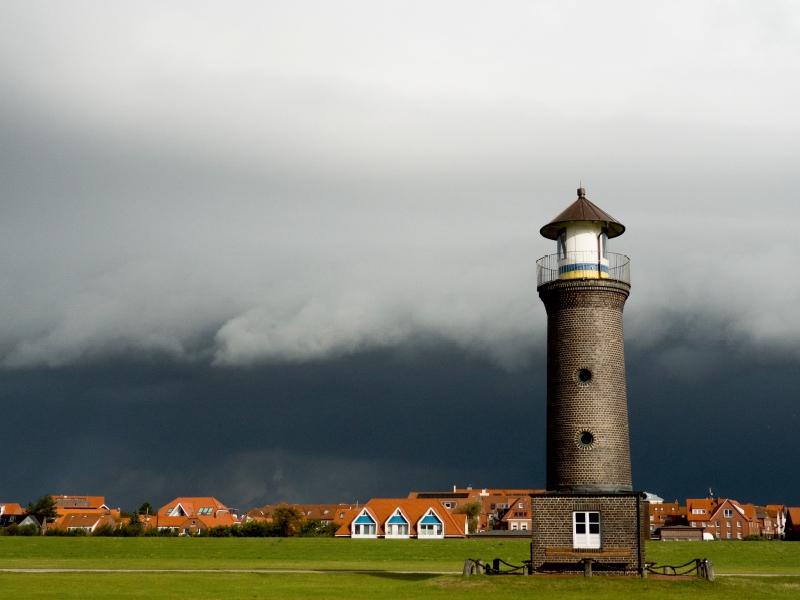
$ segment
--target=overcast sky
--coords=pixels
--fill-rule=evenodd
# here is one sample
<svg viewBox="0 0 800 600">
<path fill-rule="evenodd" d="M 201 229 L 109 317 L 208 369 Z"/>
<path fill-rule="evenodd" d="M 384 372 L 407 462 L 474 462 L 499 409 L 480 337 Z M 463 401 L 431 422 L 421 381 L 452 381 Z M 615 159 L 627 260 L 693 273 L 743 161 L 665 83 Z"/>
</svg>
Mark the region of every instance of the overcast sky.
<svg viewBox="0 0 800 600">
<path fill-rule="evenodd" d="M 0 404 L 7 414 L 30 408 L 29 426 L 2 436 L 0 451 L 21 468 L 0 475 L 0 501 L 26 501 L 44 493 L 105 493 L 113 505 L 166 501 L 180 494 L 212 493 L 241 509 L 269 501 L 350 501 L 455 485 L 544 486 L 544 309 L 536 294 L 535 260 L 555 249 L 537 230 L 574 200 L 581 182 L 589 198 L 628 227 L 609 249 L 631 256 L 633 288 L 625 313 L 634 485 L 672 498 L 704 495 L 710 485 L 743 501 L 800 503 L 800 471 L 783 457 L 796 452 L 800 323 L 800 277 L 797 273 L 800 172 L 800 5 L 788 2 L 225 2 L 26 2 L 0 2 L 0 277 Z"/>
</svg>

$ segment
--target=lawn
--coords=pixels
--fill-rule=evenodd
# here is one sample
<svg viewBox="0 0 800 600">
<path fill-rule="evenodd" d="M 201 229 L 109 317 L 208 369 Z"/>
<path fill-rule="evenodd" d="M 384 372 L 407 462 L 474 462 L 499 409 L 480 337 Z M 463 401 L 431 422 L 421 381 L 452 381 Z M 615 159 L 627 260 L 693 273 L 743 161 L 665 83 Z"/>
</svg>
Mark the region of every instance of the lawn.
<svg viewBox="0 0 800 600">
<path fill-rule="evenodd" d="M 728 578 L 712 583 L 700 580 L 690 581 L 662 581 L 631 579 L 572 578 L 568 579 L 542 579 L 526 577 L 479 577 L 379 574 L 230 574 L 149 573 L 141 574 L 111 573 L 16 574 L 0 573 L 0 587 L 4 599 L 37 597 L 42 598 L 253 598 L 408 599 L 442 599 L 484 598 L 518 600 L 528 598 L 599 599 L 617 599 L 626 597 L 667 599 L 724 598 L 797 598 L 800 594 L 800 578 Z"/>
<path fill-rule="evenodd" d="M 634 596 L 644 598 L 795 598 L 800 597 L 800 577 L 720 577 L 713 584 L 702 580 L 662 581 L 627 578 L 594 578 L 466 577 L 450 575 L 388 573 L 380 571 L 460 571 L 465 558 L 502 558 L 515 565 L 528 556 L 528 543 L 521 540 L 376 540 L 245 538 L 118 538 L 0 537 L 0 568 L 157 569 L 302 569 L 375 571 L 371 573 L 169 573 L 18 573 L 0 572 L 0 588 L 3 598 L 43 597 L 120 598 L 140 597 L 155 598 L 499 598 L 615 598 Z M 648 560 L 677 565 L 699 556 L 711 559 L 717 573 L 763 573 L 800 574 L 800 544 L 787 542 L 655 542 L 647 545 Z"/>
<path fill-rule="evenodd" d="M 516 565 L 528 557 L 528 543 L 523 540 L 361 540 L 316 538 L 131 538 L 0 537 L 0 568 L 105 568 L 128 569 L 312 569 L 339 570 L 460 571 L 466 558 L 481 558 L 486 561 L 497 557 Z M 653 542 L 647 544 L 647 560 L 665 564 L 682 564 L 693 558 L 710 558 L 717 573 L 765 573 L 800 574 L 800 544 L 788 542 Z"/>
</svg>

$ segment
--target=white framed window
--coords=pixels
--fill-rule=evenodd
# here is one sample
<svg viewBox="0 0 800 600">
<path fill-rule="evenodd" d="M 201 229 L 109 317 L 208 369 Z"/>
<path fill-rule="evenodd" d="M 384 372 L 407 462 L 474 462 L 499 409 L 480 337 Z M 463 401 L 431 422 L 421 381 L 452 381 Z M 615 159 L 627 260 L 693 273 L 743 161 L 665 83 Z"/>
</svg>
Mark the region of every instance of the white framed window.
<svg viewBox="0 0 800 600">
<path fill-rule="evenodd" d="M 524 505 L 521 501 L 518 505 L 519 510 L 524 508 Z"/>
<path fill-rule="evenodd" d="M 732 534 L 733 533 L 729 532 L 727 534 L 727 539 L 731 539 L 732 538 Z"/>
<path fill-rule="evenodd" d="M 705 514 L 707 510 L 703 509 L 693 508 L 692 510 L 692 514 Z"/>
<path fill-rule="evenodd" d="M 442 526 L 434 524 L 420 524 L 420 535 L 425 537 L 434 536 L 442 536 Z"/>
<path fill-rule="evenodd" d="M 696 522 L 693 521 L 691 524 L 692 527 L 696 527 L 697 526 Z"/>
<path fill-rule="evenodd" d="M 732 516 L 732 509 L 724 509 L 724 518 L 731 518 Z"/>
<path fill-rule="evenodd" d="M 443 538 L 443 523 L 431 508 L 425 515 L 420 521 L 417 527 L 418 531 L 418 538 Z"/>
<path fill-rule="evenodd" d="M 377 537 L 377 524 L 367 510 L 365 508 L 353 522 L 352 533 L 351 537 Z"/>
<path fill-rule="evenodd" d="M 398 507 L 387 521 L 385 527 L 385 533 L 386 537 L 396 537 L 409 538 L 409 523 Z"/>
<path fill-rule="evenodd" d="M 741 528 L 742 524 L 741 525 L 741 521 L 737 521 L 737 527 L 740 528 Z"/>
<path fill-rule="evenodd" d="M 742 539 L 742 534 L 740 531 L 738 534 L 738 539 Z"/>
<path fill-rule="evenodd" d="M 706 527 L 707 523 L 706 521 L 703 521 L 702 524 L 703 527 Z"/>
<path fill-rule="evenodd" d="M 600 513 L 596 511 L 577 511 L 573 513 L 573 548 L 601 548 L 601 534 Z"/>
<path fill-rule="evenodd" d="M 527 531 L 528 527 L 527 529 L 527 523 L 523 523 L 521 527 L 522 530 Z"/>
<path fill-rule="evenodd" d="M 518 528 L 516 523 L 512 523 L 511 529 L 512 531 L 516 531 Z"/>
<path fill-rule="evenodd" d="M 719 539 L 720 539 L 721 536 L 719 531 L 717 531 L 716 534 L 716 538 Z"/>
</svg>

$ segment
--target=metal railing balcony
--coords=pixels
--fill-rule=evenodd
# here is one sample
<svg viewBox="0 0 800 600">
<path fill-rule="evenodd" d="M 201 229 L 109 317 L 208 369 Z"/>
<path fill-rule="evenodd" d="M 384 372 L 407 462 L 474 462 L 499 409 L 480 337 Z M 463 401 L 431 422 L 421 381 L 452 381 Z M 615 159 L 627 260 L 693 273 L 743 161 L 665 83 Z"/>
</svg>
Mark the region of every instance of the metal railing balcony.
<svg viewBox="0 0 800 600">
<path fill-rule="evenodd" d="M 626 255 L 608 252 L 602 255 L 597 251 L 577 251 L 558 254 L 553 254 L 545 256 L 537 261 L 537 287 L 558 280 L 581 279 L 606 279 L 620 281 L 630 285 L 630 259 Z"/>
</svg>

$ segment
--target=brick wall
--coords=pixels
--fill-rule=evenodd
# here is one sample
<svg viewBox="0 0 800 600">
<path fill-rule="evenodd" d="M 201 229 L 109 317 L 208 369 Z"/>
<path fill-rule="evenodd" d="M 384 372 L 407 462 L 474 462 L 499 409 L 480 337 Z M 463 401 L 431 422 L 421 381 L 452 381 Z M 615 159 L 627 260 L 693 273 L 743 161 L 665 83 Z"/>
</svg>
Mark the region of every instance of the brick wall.
<svg viewBox="0 0 800 600">
<path fill-rule="evenodd" d="M 532 495 L 532 529 L 531 558 L 533 569 L 539 572 L 561 572 L 565 570 L 582 571 L 582 558 L 590 558 L 602 565 L 593 571 L 597 574 L 637 574 L 645 561 L 645 541 L 649 536 L 649 508 L 643 494 L 623 494 L 602 496 L 578 495 L 562 493 Z M 573 511 L 595 510 L 600 512 L 601 534 L 601 549 L 573 549 Z M 637 525 L 637 502 L 639 512 Z"/>
<path fill-rule="evenodd" d="M 585 280 L 558 280 L 541 286 L 538 290 L 548 315 L 547 410 L 547 472 L 546 487 L 548 491 L 601 493 L 632 490 L 630 459 L 623 335 L 623 308 L 631 287 L 620 281 L 589 279 Z M 583 432 L 590 432 L 594 441 L 588 446 L 581 444 L 580 439 Z M 579 381 L 579 372 L 582 368 L 592 373 L 589 382 Z"/>
</svg>

